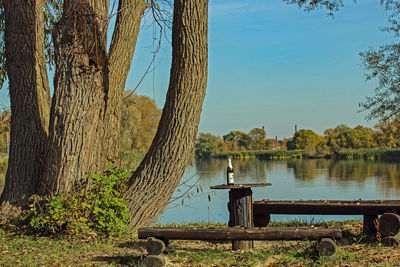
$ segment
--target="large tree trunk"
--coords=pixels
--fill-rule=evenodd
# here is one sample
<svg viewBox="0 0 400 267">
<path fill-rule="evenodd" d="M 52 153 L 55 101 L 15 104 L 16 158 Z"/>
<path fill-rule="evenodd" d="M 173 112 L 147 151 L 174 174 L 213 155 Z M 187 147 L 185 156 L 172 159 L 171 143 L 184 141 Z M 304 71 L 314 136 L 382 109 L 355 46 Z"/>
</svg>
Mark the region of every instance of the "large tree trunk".
<svg viewBox="0 0 400 267">
<path fill-rule="evenodd" d="M 122 94 L 130 67 L 140 26 L 140 22 L 147 4 L 142 0 L 120 0 L 118 9 L 116 26 L 114 32 L 109 56 L 106 56 L 106 42 L 108 15 L 108 0 L 95 1 L 93 5 L 83 1 L 69 0 L 64 3 L 63 17 L 54 31 L 56 72 L 55 77 L 55 92 L 53 98 L 50 126 L 50 133 L 45 172 L 43 176 L 43 185 L 39 192 L 43 194 L 47 191 L 52 193 L 67 192 L 73 190 L 75 185 L 79 185 L 86 180 L 86 173 L 102 171 L 106 166 L 106 162 L 114 159 L 118 150 L 120 119 L 120 107 Z"/>
<path fill-rule="evenodd" d="M 101 156 L 101 139 L 98 135 L 98 129 L 102 128 L 106 98 L 108 90 L 108 67 L 106 55 L 106 39 L 108 15 L 108 0 L 85 1 L 75 0 L 65 0 L 63 8 L 63 15 L 60 21 L 56 26 L 54 32 L 55 64 L 54 93 L 52 105 L 49 132 L 49 141 L 45 168 L 43 176 L 43 186 L 39 189 L 39 193 L 51 193 L 68 192 L 74 189 L 75 185 L 85 180 L 85 173 L 98 171 L 100 166 L 105 166 L 105 160 Z"/>
<path fill-rule="evenodd" d="M 109 53 L 109 90 L 105 114 L 103 133 L 103 150 L 108 161 L 115 161 L 117 155 L 120 135 L 120 125 L 122 98 L 126 80 L 130 69 L 135 49 L 140 26 L 141 19 L 147 4 L 142 0 L 119 0 L 118 14 Z"/>
<path fill-rule="evenodd" d="M 69 0 L 64 1 L 63 17 L 54 30 L 56 71 L 54 84 L 55 90 L 52 105 L 48 139 L 46 133 L 48 121 L 49 95 L 43 49 L 42 11 L 44 2 L 35 1 L 27 2 L 5 1 L 7 11 L 6 41 L 12 112 L 10 166 L 2 199 L 5 203 L 26 203 L 26 199 L 33 193 L 47 194 L 72 191 L 74 185 L 83 181 L 87 172 L 101 171 L 106 160 L 114 158 L 118 140 L 112 134 L 118 131 L 121 95 L 132 58 L 140 19 L 146 6 L 139 0 L 121 0 L 116 29 L 111 46 L 110 56 L 106 57 L 106 41 L 108 10 L 108 0 L 91 1 Z M 170 84 L 164 109 L 157 133 L 149 152 L 130 180 L 129 189 L 124 195 L 133 216 L 132 224 L 136 227 L 149 223 L 162 209 L 169 199 L 183 174 L 194 147 L 207 80 L 207 0 L 179 0 L 174 3 L 173 56 Z M 46 140 L 48 144 L 45 161 L 41 157 Z"/>
<path fill-rule="evenodd" d="M 129 181 L 129 187 L 124 196 L 132 215 L 132 226 L 135 228 L 146 225 L 152 221 L 158 213 L 160 213 L 168 201 L 181 178 L 192 154 L 199 123 L 207 82 L 208 46 L 207 42 L 208 24 L 208 0 L 175 0 L 174 5 L 174 10 L 172 36 L 172 64 L 170 76 L 170 82 L 165 104 L 157 132 L 149 151 Z"/>
<path fill-rule="evenodd" d="M 11 207 L 17 207 L 26 203 L 28 197 L 35 192 L 43 161 L 42 157 L 46 142 L 48 129 L 50 108 L 50 94 L 43 43 L 44 41 L 43 8 L 45 0 L 3 0 L 5 11 L 5 34 L 7 66 L 7 73 L 9 80 L 9 88 L 11 104 L 11 133 L 9 162 L 4 190 L 0 200 L 2 204 L 2 211 L 4 216 Z"/>
</svg>

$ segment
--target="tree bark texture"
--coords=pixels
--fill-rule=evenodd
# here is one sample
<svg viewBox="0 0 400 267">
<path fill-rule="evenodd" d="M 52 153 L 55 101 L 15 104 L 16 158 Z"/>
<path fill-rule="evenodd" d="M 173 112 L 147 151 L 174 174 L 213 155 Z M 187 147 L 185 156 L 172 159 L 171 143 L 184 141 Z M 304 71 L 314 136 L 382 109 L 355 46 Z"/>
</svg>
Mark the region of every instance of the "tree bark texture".
<svg viewBox="0 0 400 267">
<path fill-rule="evenodd" d="M 101 156 L 101 139 L 97 131 L 102 127 L 106 97 L 108 89 L 108 68 L 106 54 L 106 39 L 108 12 L 108 0 L 93 1 L 68 0 L 64 2 L 62 18 L 55 28 L 53 34 L 55 53 L 55 64 L 54 93 L 52 105 L 49 132 L 49 139 L 46 164 L 43 176 L 43 186 L 38 190 L 42 193 L 51 193 L 68 192 L 85 179 L 85 173 L 98 171 L 100 167 L 105 165 L 105 161 Z"/>
<path fill-rule="evenodd" d="M 124 196 L 132 215 L 131 225 L 135 228 L 149 224 L 164 207 L 168 201 L 183 175 L 189 159 L 193 152 L 207 81 L 208 47 L 207 41 L 208 27 L 208 0 L 175 0 L 174 5 L 174 10 L 172 34 L 172 63 L 170 75 L 170 81 L 166 101 L 156 135 L 150 148 L 144 159 L 129 181 L 129 187 Z"/>
<path fill-rule="evenodd" d="M 37 183 L 43 164 L 43 154 L 47 137 L 50 109 L 50 92 L 43 44 L 44 40 L 43 8 L 45 1 L 41 0 L 3 0 L 5 11 L 5 20 L 6 24 L 5 35 L 7 65 L 11 106 L 11 135 L 9 161 L 4 190 L 0 200 L 2 213 L 8 213 L 8 209 L 22 205 L 26 202 L 28 197 L 35 192 Z"/>
<path fill-rule="evenodd" d="M 145 1 L 135 0 L 123 0 L 119 1 L 117 21 L 112 40 L 109 57 L 106 53 L 106 49 L 108 14 L 108 0 L 85 2 L 77 0 L 69 0 L 64 3 L 63 17 L 54 30 L 56 70 L 53 101 L 51 114 L 49 142 L 46 165 L 41 193 L 48 191 L 55 193 L 71 191 L 85 180 L 86 173 L 99 172 L 105 168 L 108 161 L 115 159 L 119 143 L 120 113 L 121 98 L 133 56 L 141 19 L 146 6 Z"/>
<path fill-rule="evenodd" d="M 105 156 L 108 161 L 114 161 L 117 157 L 120 134 L 120 125 L 122 98 L 126 80 L 130 69 L 135 49 L 140 26 L 141 19 L 146 8 L 146 3 L 142 0 L 119 0 L 118 14 L 109 53 L 109 88 L 105 110 L 103 134 L 103 151 L 105 151 Z"/>
<path fill-rule="evenodd" d="M 251 228 L 241 227 L 215 228 L 195 228 L 183 227 L 175 228 L 145 227 L 138 230 L 138 238 L 141 239 L 152 237 L 162 240 L 219 240 L 223 241 L 232 240 L 318 240 L 325 237 L 338 239 L 342 239 L 342 231 L 340 227 L 273 227 L 259 228 L 249 227 Z"/>
<path fill-rule="evenodd" d="M 43 45 L 44 34 L 43 27 L 43 8 L 45 0 L 19 1 L 4 1 L 6 9 L 6 38 L 7 61 L 10 88 L 12 115 L 10 160 L 5 189 L 1 201 L 4 207 L 12 203 L 24 204 L 30 195 L 66 192 L 72 190 L 74 185 L 85 180 L 85 172 L 101 171 L 105 166 L 107 161 L 116 155 L 118 140 L 119 126 L 120 113 L 119 106 L 132 59 L 142 16 L 146 6 L 144 0 L 119 0 L 116 27 L 114 33 L 109 56 L 106 54 L 109 0 L 92 1 L 66 0 L 63 5 L 63 16 L 53 32 L 55 52 L 55 90 L 50 112 L 50 94 Z"/>
<path fill-rule="evenodd" d="M 336 250 L 337 247 L 335 242 L 333 239 L 324 237 L 324 238 L 321 239 L 317 247 L 317 248 L 319 252 L 320 256 L 330 256 L 334 254 L 335 254 Z"/>
</svg>

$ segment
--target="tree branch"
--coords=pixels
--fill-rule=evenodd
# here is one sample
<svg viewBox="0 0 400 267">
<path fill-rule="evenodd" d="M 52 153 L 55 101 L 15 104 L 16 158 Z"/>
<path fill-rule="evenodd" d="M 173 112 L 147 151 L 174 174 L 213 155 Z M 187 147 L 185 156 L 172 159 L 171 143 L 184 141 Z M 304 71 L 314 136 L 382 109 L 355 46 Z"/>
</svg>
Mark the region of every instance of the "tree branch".
<svg viewBox="0 0 400 267">
<path fill-rule="evenodd" d="M 112 79 L 116 79 L 124 83 L 128 74 L 133 57 L 137 38 L 140 26 L 140 22 L 143 14 L 147 6 L 143 0 L 120 0 L 119 3 L 117 15 L 117 19 L 110 48 L 109 59 L 110 83 L 118 83 Z"/>
</svg>

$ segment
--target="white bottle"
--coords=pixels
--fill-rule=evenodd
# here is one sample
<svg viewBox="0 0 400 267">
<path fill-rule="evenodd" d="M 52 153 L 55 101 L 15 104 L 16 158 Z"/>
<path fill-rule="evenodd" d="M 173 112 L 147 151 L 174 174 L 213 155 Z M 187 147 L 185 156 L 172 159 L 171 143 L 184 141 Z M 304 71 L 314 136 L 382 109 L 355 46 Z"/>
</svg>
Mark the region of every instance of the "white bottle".
<svg viewBox="0 0 400 267">
<path fill-rule="evenodd" d="M 234 171 L 230 157 L 228 160 L 227 175 L 227 185 L 233 185 L 234 183 Z"/>
</svg>

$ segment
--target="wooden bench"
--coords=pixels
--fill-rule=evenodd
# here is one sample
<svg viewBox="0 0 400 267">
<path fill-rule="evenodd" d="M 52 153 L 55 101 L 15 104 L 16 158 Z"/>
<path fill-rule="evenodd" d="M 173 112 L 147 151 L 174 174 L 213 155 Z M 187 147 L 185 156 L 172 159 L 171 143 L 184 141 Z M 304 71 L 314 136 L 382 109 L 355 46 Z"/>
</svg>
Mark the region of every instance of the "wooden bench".
<svg viewBox="0 0 400 267">
<path fill-rule="evenodd" d="M 318 249 L 321 255 L 327 256 L 334 254 L 336 247 L 334 240 L 342 239 L 342 230 L 338 227 L 252 227 L 248 228 L 244 227 L 212 228 L 169 228 L 147 227 L 138 229 L 138 235 L 139 239 L 156 238 L 165 242 L 169 240 L 196 240 L 219 241 L 253 240 L 318 240 L 319 242 Z"/>
<path fill-rule="evenodd" d="M 264 227 L 268 225 L 270 218 L 270 214 L 294 214 L 337 215 L 363 215 L 363 232 L 367 234 L 372 234 L 376 233 L 374 221 L 379 215 L 390 212 L 400 214 L 400 200 L 358 200 L 354 201 L 342 200 L 309 200 L 305 201 L 301 200 L 295 201 L 291 200 L 281 201 L 262 200 L 260 201 L 253 201 L 253 206 L 254 226 Z"/>
</svg>

